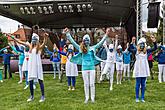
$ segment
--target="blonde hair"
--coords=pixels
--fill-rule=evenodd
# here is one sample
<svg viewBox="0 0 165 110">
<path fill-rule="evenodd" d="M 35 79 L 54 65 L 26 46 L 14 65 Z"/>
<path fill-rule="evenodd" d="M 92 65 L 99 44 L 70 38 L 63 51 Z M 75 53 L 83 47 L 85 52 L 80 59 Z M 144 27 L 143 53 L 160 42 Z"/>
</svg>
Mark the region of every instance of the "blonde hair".
<svg viewBox="0 0 165 110">
<path fill-rule="evenodd" d="M 37 55 L 40 49 L 40 43 L 39 42 L 36 44 L 31 44 L 31 47 L 29 52 L 31 53 L 33 48 L 37 47 L 36 48 L 36 53 Z"/>
<path fill-rule="evenodd" d="M 86 54 L 87 52 L 87 48 L 84 44 L 83 41 L 80 45 L 80 48 L 82 52 Z"/>
</svg>

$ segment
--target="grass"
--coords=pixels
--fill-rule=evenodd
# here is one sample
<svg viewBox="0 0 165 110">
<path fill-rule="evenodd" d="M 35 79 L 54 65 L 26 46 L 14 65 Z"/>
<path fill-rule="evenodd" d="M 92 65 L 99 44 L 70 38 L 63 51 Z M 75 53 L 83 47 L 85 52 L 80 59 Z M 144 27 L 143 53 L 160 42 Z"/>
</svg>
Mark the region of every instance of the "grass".
<svg viewBox="0 0 165 110">
<path fill-rule="evenodd" d="M 76 89 L 75 91 L 68 91 L 67 83 L 65 78 L 62 83 L 61 82 L 60 84 L 58 79 L 54 80 L 52 74 L 45 74 L 44 76 L 45 92 L 46 99 L 44 103 L 40 103 L 38 102 L 40 98 L 41 93 L 40 92 L 39 84 L 37 84 L 37 88 L 34 94 L 36 99 L 32 102 L 28 103 L 26 101 L 30 94 L 29 89 L 25 90 L 23 90 L 24 86 L 24 82 L 23 84 L 17 84 L 19 77 L 18 75 L 14 75 L 14 78 L 11 80 L 4 80 L 4 82 L 0 84 L 0 110 L 137 110 L 165 110 L 165 83 L 159 84 L 157 78 L 157 72 L 155 75 L 155 79 L 153 80 L 148 79 L 147 83 L 147 87 L 145 95 L 145 98 L 146 102 L 144 103 L 136 103 L 135 100 L 135 80 L 133 79 L 132 78 L 131 82 L 126 81 L 121 84 L 123 85 L 116 85 L 116 78 L 114 82 L 114 87 L 113 91 L 109 91 L 109 86 L 108 82 L 104 82 L 100 84 L 96 84 L 96 102 L 93 104 L 89 102 L 88 104 L 84 104 L 84 97 L 83 82 L 81 74 L 78 75 Z M 157 69 L 156 64 L 153 69 L 157 71 Z"/>
</svg>

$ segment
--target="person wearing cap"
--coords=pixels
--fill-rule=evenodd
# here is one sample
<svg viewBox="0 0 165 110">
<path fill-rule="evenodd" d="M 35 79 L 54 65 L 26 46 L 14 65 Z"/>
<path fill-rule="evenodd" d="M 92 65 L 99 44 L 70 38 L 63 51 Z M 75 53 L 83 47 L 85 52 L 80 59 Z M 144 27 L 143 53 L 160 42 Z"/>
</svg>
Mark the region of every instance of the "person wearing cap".
<svg viewBox="0 0 165 110">
<path fill-rule="evenodd" d="M 127 77 L 130 82 L 130 69 L 131 57 L 132 53 L 128 51 L 129 43 L 127 43 L 127 47 L 123 53 L 123 57 L 124 69 L 124 73 L 123 76 L 125 81 L 126 79 L 126 74 L 127 72 Z"/>
<path fill-rule="evenodd" d="M 60 82 L 62 82 L 63 76 L 65 70 L 65 66 L 67 61 L 67 56 L 63 55 L 61 55 L 61 78 Z M 64 45 L 63 49 L 61 50 L 66 53 L 67 51 L 67 45 Z"/>
<path fill-rule="evenodd" d="M 61 79 L 61 75 L 60 66 L 60 62 L 61 60 L 60 55 L 56 49 L 55 46 L 56 48 L 56 44 L 54 44 L 53 52 L 50 51 L 47 47 L 46 45 L 45 48 L 46 53 L 47 53 L 52 56 L 50 56 L 50 61 L 52 61 L 52 63 L 54 71 L 54 80 L 56 77 L 56 68 L 57 68 L 59 76 L 59 81 Z"/>
<path fill-rule="evenodd" d="M 24 53 L 24 59 L 22 67 L 22 70 L 25 75 L 25 85 L 24 89 L 27 89 L 29 87 L 28 76 L 28 69 L 29 55 L 29 47 L 26 46 L 24 50 L 24 51 L 17 46 L 19 45 L 15 45 L 16 50 L 22 53 Z M 33 87 L 35 90 L 36 87 L 34 83 Z M 26 42 L 26 44 L 29 44 L 29 42 Z"/>
<path fill-rule="evenodd" d="M 104 74 L 109 74 L 106 76 L 109 76 L 110 84 L 110 91 L 114 90 L 113 89 L 113 81 L 114 73 L 116 58 L 115 60 L 116 54 L 116 50 L 118 42 L 118 41 L 117 37 L 119 36 L 116 36 L 115 45 L 114 47 L 114 44 L 110 44 L 108 49 L 106 41 L 103 45 L 105 47 L 107 54 L 107 58 L 105 62 L 106 62 L 105 66 L 101 74 L 100 81 L 104 80 L 102 78 Z"/>
<path fill-rule="evenodd" d="M 14 57 L 16 55 L 8 53 L 8 50 L 6 50 L 10 48 L 10 46 L 8 46 L 6 47 L 1 49 L 0 52 L 0 56 L 4 57 L 3 58 L 4 70 L 4 75 L 5 73 L 4 79 L 7 79 L 7 70 L 9 74 L 9 79 L 12 78 L 12 74 L 10 68 L 10 61 L 11 57 Z M 1 54 L 2 50 L 4 52 L 5 53 Z"/>
<path fill-rule="evenodd" d="M 116 59 L 116 69 L 117 73 L 116 77 L 117 81 L 117 84 L 121 84 L 122 78 L 123 64 L 123 54 L 121 45 L 119 45 L 117 46 Z"/>
<path fill-rule="evenodd" d="M 93 46 L 90 46 L 90 36 L 87 34 L 83 36 L 83 39 L 81 44 L 79 45 L 75 42 L 71 36 L 68 28 L 65 28 L 63 32 L 64 33 L 66 34 L 67 40 L 68 38 L 73 45 L 79 52 L 78 54 L 72 57 L 70 61 L 77 64 L 82 65 L 82 73 L 84 84 L 85 99 L 84 103 L 88 103 L 89 97 L 89 89 L 90 87 L 91 96 L 91 100 L 93 104 L 95 101 L 95 65 L 101 62 L 102 60 L 95 55 L 95 52 L 97 48 L 101 47 L 101 46 L 104 42 L 108 36 L 110 32 L 110 29 L 108 28 L 105 35 L 100 42 Z"/>
<path fill-rule="evenodd" d="M 72 44 L 70 44 L 69 43 L 67 52 L 59 51 L 57 47 L 56 47 L 58 51 L 58 54 L 59 52 L 62 56 L 63 55 L 67 56 L 67 60 L 65 70 L 66 68 L 66 74 L 68 82 L 68 88 L 69 92 L 70 90 L 74 91 L 75 90 L 76 78 L 78 75 L 78 73 L 77 64 L 74 63 L 70 61 L 73 56 L 75 55 L 74 48 Z M 71 85 L 71 81 L 72 83 L 72 88 Z"/>
<path fill-rule="evenodd" d="M 34 95 L 33 84 L 34 80 L 38 80 L 40 85 L 41 93 L 41 97 L 39 101 L 40 102 L 44 102 L 45 100 L 44 88 L 43 77 L 43 71 L 41 59 L 41 54 L 43 47 L 44 49 L 45 44 L 47 41 L 48 36 L 49 36 L 46 32 L 42 31 L 41 36 L 45 37 L 44 38 L 43 42 L 41 43 L 43 44 L 40 44 L 39 39 L 38 30 L 39 32 L 39 27 L 37 26 L 33 26 L 33 31 L 31 43 L 29 44 L 25 42 L 21 41 L 20 40 L 15 38 L 14 36 L 10 36 L 13 40 L 25 46 L 29 47 L 29 54 L 28 71 L 28 80 L 30 84 L 30 92 L 31 96 L 30 97 L 27 101 L 28 102 L 30 102 L 34 100 Z"/>
<path fill-rule="evenodd" d="M 158 66 L 159 72 L 158 77 L 159 83 L 165 82 L 165 45 L 161 45 L 160 47 L 159 45 L 160 50 L 157 54 L 156 56 L 158 60 Z"/>
<path fill-rule="evenodd" d="M 130 51 L 135 54 L 136 58 L 136 59 L 133 72 L 133 77 L 137 78 L 136 79 L 135 94 L 136 92 L 136 102 L 139 102 L 139 90 L 141 86 L 141 101 L 144 102 L 145 102 L 144 98 L 145 94 L 146 82 L 147 77 L 151 76 L 150 75 L 149 64 L 148 65 L 147 50 L 146 39 L 142 37 L 142 38 L 139 39 L 138 44 L 136 50 L 131 50 L 129 47 L 129 51 Z M 156 39 L 153 37 L 151 37 L 151 39 L 153 42 L 156 47 Z"/>
<path fill-rule="evenodd" d="M 19 60 L 18 62 L 19 72 L 20 79 L 18 83 L 19 84 L 23 83 L 22 82 L 23 76 L 22 66 L 24 61 L 25 56 L 24 55 L 24 48 L 22 45 L 19 52 L 18 49 L 19 48 L 16 43 L 15 41 L 15 46 L 13 46 L 10 42 L 9 45 L 16 54 L 19 55 Z"/>
</svg>

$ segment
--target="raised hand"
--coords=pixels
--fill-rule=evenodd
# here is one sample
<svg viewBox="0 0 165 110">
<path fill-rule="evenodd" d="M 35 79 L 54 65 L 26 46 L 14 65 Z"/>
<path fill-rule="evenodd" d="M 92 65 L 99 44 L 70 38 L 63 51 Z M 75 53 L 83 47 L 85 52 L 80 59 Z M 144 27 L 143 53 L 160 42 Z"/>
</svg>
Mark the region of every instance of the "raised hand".
<svg viewBox="0 0 165 110">
<path fill-rule="evenodd" d="M 110 28 L 107 28 L 106 31 L 106 35 L 109 36 L 110 34 Z"/>
<path fill-rule="evenodd" d="M 69 30 L 68 27 L 67 29 L 66 27 L 63 31 L 64 35 L 65 34 L 70 31 Z"/>
</svg>

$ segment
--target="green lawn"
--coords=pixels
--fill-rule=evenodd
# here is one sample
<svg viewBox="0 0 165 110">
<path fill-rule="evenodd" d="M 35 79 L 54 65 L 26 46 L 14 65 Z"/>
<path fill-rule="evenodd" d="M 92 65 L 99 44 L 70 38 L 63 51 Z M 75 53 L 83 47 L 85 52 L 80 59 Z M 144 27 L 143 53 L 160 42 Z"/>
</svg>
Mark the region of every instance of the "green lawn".
<svg viewBox="0 0 165 110">
<path fill-rule="evenodd" d="M 34 110 L 137 110 L 165 110 L 165 83 L 159 84 L 157 80 L 157 72 L 155 75 L 155 79 L 153 80 L 148 79 L 147 83 L 147 87 L 145 97 L 146 102 L 144 103 L 136 103 L 135 100 L 135 90 L 134 92 L 135 84 L 135 80 L 133 79 L 132 78 L 131 82 L 126 81 L 121 84 L 123 85 L 116 85 L 116 80 L 115 78 L 114 90 L 110 92 L 108 86 L 109 88 L 109 86 L 108 82 L 104 82 L 100 84 L 96 84 L 96 102 L 93 104 L 89 102 L 88 104 L 84 104 L 84 98 L 83 83 L 82 78 L 80 73 L 78 78 L 77 79 L 76 91 L 68 91 L 66 79 L 66 77 L 63 81 L 63 83 L 59 83 L 59 79 L 53 80 L 53 76 L 52 74 L 48 74 L 44 75 L 45 93 L 46 99 L 44 103 L 40 103 L 38 102 L 40 98 L 40 89 L 38 84 L 37 83 L 37 88 L 35 91 L 35 99 L 33 102 L 27 103 L 26 101 L 30 94 L 29 89 L 25 90 L 23 90 L 24 86 L 24 83 L 19 85 L 20 84 L 17 84 L 19 77 L 18 75 L 14 75 L 14 78 L 11 80 L 4 80 L 4 82 L 0 84 L 0 110 Z M 157 71 L 157 67 L 153 68 Z"/>
</svg>

